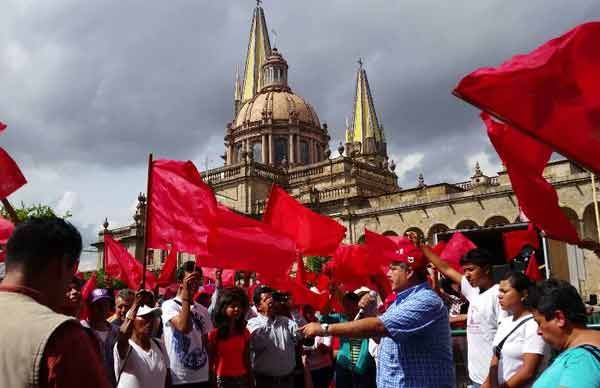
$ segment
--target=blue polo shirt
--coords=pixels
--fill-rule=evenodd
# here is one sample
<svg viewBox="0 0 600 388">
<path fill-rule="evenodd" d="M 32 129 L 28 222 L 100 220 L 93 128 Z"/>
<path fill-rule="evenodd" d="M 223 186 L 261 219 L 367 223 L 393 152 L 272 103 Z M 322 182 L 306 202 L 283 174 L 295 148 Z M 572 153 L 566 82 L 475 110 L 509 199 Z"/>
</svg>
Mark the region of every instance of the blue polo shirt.
<svg viewBox="0 0 600 388">
<path fill-rule="evenodd" d="M 377 383 L 377 388 L 397 388 L 401 387 L 412 388 L 436 388 L 453 387 L 455 383 L 455 377 L 451 343 L 451 336 L 448 312 L 441 298 L 424 282 L 400 292 L 397 296 L 395 301 L 380 318 L 390 336 L 381 338 L 378 354 Z"/>
</svg>

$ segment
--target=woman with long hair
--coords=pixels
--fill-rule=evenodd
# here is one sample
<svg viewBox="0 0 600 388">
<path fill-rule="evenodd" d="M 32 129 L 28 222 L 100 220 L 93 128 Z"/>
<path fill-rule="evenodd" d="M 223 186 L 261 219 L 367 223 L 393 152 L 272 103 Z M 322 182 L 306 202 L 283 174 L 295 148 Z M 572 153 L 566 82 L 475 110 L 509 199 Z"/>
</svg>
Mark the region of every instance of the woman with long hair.
<svg viewBox="0 0 600 388">
<path fill-rule="evenodd" d="M 219 388 L 249 388 L 254 386 L 251 370 L 249 346 L 250 333 L 246 328 L 246 316 L 249 306 L 248 298 L 244 290 L 237 288 L 228 288 L 223 290 L 217 302 L 214 314 L 215 328 L 209 333 L 208 342 L 209 361 L 211 380 L 211 386 Z"/>
</svg>

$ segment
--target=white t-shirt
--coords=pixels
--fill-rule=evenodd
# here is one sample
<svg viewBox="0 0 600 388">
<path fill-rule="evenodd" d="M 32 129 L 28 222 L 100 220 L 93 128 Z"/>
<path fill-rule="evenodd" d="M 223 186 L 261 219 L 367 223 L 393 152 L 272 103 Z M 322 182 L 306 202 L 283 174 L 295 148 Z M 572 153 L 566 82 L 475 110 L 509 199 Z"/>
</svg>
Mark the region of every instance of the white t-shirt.
<svg viewBox="0 0 600 388">
<path fill-rule="evenodd" d="M 202 340 L 202 336 L 207 334 L 213 327 L 208 311 L 205 307 L 197 303 L 193 303 L 191 307 L 191 315 L 193 323 L 193 328 L 189 333 L 185 334 L 174 329 L 170 321 L 181 312 L 181 300 L 177 297 L 164 302 L 162 306 L 162 318 L 164 330 L 164 338 L 165 344 L 170 361 L 172 380 L 175 385 L 201 382 L 205 382 L 209 380 L 208 365 L 208 356 L 206 347 Z"/>
<path fill-rule="evenodd" d="M 117 388 L 164 388 L 169 362 L 166 350 L 160 342 L 151 338 L 151 349 L 146 351 L 130 339 L 129 343 L 131 351 L 126 359 L 121 359 L 116 344 L 114 348 L 114 362 L 115 376 L 118 376 L 120 369 L 123 368 Z"/>
<path fill-rule="evenodd" d="M 498 293 L 499 286 L 495 285 L 482 293 L 479 293 L 479 288 L 471 286 L 464 275 L 461 280 L 461 292 L 469 302 L 467 317 L 468 368 L 470 380 L 481 385 L 485 380 L 488 374 L 491 360 L 493 353 L 493 347 L 492 343 L 498 327 L 498 322 L 508 314 L 500 308 L 498 297 Z"/>
<path fill-rule="evenodd" d="M 530 353 L 548 356 L 550 352 L 549 346 L 545 342 L 541 336 L 537 333 L 538 327 L 537 323 L 531 318 L 532 314 L 527 314 L 515 321 L 511 316 L 507 316 L 500 321 L 496 335 L 493 342 L 493 346 L 497 346 L 519 323 L 526 319 L 529 319 L 507 338 L 502 348 L 501 357 L 499 361 L 498 374 L 499 383 L 502 384 L 515 374 L 522 365 L 524 353 Z M 532 385 L 525 385 L 522 387 L 529 387 Z M 538 372 L 542 369 L 538 367 Z"/>
</svg>

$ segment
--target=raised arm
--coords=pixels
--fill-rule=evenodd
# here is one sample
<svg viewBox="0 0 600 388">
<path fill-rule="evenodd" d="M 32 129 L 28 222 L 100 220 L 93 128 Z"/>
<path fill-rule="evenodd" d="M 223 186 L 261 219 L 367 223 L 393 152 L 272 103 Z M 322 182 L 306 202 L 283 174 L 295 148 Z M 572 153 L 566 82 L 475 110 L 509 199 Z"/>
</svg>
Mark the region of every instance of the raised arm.
<svg viewBox="0 0 600 388">
<path fill-rule="evenodd" d="M 117 338 L 117 348 L 120 358 L 124 359 L 129 348 L 129 340 L 132 334 L 133 328 L 133 321 L 135 318 L 138 310 L 141 305 L 141 302 L 144 296 L 144 290 L 139 290 L 135 296 L 134 302 L 130 310 L 126 313 L 126 317 L 123 323 L 120 327 L 119 332 Z"/>
<path fill-rule="evenodd" d="M 436 254 L 426 245 L 421 242 L 418 236 L 415 232 L 408 232 L 407 236 L 416 246 L 421 248 L 422 251 L 425 256 L 436 268 L 440 272 L 446 277 L 450 279 L 451 281 L 456 283 L 461 284 L 461 280 L 463 275 L 443 260 Z"/>
<path fill-rule="evenodd" d="M 171 325 L 178 331 L 185 333 L 191 332 L 193 325 L 191 318 L 191 305 L 194 292 L 192 289 L 192 284 L 197 283 L 193 281 L 200 276 L 197 272 L 186 275 L 183 281 L 181 296 L 182 304 L 180 313 L 170 320 Z"/>
</svg>

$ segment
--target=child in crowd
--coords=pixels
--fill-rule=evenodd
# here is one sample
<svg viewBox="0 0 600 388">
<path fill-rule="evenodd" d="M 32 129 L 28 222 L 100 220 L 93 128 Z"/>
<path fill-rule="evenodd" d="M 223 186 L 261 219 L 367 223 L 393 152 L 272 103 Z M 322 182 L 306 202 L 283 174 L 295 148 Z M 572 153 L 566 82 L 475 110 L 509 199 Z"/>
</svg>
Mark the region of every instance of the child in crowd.
<svg viewBox="0 0 600 388">
<path fill-rule="evenodd" d="M 310 371 L 312 382 L 314 388 L 329 388 L 333 375 L 333 356 L 331 344 L 331 337 L 322 337 L 316 336 L 311 346 L 304 344 L 303 349 L 304 353 L 307 357 L 307 364 Z M 303 316 L 306 322 L 318 322 L 315 310 L 311 305 L 304 305 L 302 309 Z"/>
<path fill-rule="evenodd" d="M 211 380 L 211 385 L 220 388 L 246 388 L 255 387 L 251 373 L 249 346 L 250 333 L 246 328 L 246 316 L 249 306 L 249 300 L 244 290 L 237 288 L 226 288 L 217 302 L 214 319 L 215 327 L 208 335 L 208 345 Z"/>
</svg>

